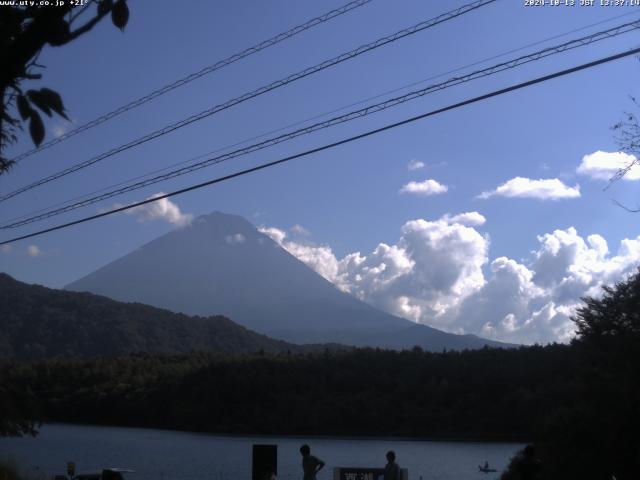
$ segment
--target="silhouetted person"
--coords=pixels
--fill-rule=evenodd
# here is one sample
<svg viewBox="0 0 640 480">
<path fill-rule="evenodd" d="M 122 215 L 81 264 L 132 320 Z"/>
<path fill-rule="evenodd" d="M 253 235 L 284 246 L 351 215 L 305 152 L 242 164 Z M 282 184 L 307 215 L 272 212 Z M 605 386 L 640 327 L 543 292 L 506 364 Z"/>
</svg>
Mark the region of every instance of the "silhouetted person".
<svg viewBox="0 0 640 480">
<path fill-rule="evenodd" d="M 388 451 L 386 455 L 387 463 L 384 469 L 384 480 L 402 480 L 402 476 L 401 471 L 399 465 L 395 462 L 396 456 L 394 451 Z"/>
<path fill-rule="evenodd" d="M 535 447 L 532 445 L 527 445 L 523 451 L 522 457 L 518 463 L 517 470 L 522 480 L 534 480 L 538 479 L 540 468 L 540 461 L 535 458 Z"/>
<path fill-rule="evenodd" d="M 309 446 L 305 444 L 300 447 L 300 452 L 303 458 L 302 461 L 303 472 L 304 472 L 303 480 L 316 480 L 316 474 L 324 467 L 325 463 L 321 460 L 315 456 L 311 455 Z"/>
</svg>

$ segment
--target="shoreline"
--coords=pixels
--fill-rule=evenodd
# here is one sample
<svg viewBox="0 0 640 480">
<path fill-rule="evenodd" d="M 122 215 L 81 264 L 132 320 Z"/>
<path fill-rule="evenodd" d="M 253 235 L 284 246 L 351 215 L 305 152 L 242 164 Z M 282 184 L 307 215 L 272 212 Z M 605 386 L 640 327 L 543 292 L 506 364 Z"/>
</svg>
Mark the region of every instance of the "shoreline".
<svg viewBox="0 0 640 480">
<path fill-rule="evenodd" d="M 342 440 L 389 441 L 424 442 L 478 443 L 507 444 L 523 444 L 532 443 L 532 439 L 517 437 L 508 438 L 504 437 L 462 437 L 456 436 L 448 437 L 444 436 L 438 437 L 420 437 L 384 435 L 369 435 L 355 434 L 351 435 L 311 434 L 284 434 L 250 433 L 210 432 L 174 429 L 170 428 L 132 425 L 123 425 L 92 423 L 85 423 L 52 421 L 42 423 L 38 428 L 50 425 L 70 426 L 74 427 L 132 429 L 162 431 L 195 435 L 235 438 L 252 438 L 295 439 Z"/>
</svg>

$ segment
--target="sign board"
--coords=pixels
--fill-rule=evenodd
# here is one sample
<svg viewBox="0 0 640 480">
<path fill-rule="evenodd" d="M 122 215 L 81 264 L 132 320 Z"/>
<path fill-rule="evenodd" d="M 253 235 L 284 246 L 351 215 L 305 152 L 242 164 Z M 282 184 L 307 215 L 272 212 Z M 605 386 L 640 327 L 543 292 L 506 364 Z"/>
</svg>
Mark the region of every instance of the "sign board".
<svg viewBox="0 0 640 480">
<path fill-rule="evenodd" d="M 277 475 L 277 445 L 266 445 L 254 444 L 252 454 L 252 480 L 270 480 Z"/>
<path fill-rule="evenodd" d="M 334 467 L 334 473 L 333 480 L 382 480 L 384 475 L 384 468 L 364 467 Z M 402 467 L 401 470 L 402 480 L 408 480 L 408 469 Z"/>
</svg>

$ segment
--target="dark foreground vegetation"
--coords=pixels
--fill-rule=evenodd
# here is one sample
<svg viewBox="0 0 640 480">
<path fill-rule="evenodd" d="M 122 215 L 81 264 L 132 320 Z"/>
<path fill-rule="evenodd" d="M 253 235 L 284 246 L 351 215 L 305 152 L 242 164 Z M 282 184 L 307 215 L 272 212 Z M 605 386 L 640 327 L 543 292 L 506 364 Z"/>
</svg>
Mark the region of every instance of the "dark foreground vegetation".
<svg viewBox="0 0 640 480">
<path fill-rule="evenodd" d="M 29 431 L 32 419 L 152 427 L 215 432 L 324 435 L 382 435 L 491 440 L 524 440 L 536 443 L 542 479 L 636 479 L 640 468 L 640 278 L 636 276 L 606 292 L 601 300 L 588 299 L 575 318 L 579 335 L 571 345 L 536 346 L 510 350 L 487 349 L 474 351 L 431 353 L 417 349 L 400 352 L 365 349 L 338 352 L 232 356 L 198 353 L 176 356 L 145 354 L 89 360 L 52 360 L 26 364 L 5 364 L 0 370 L 0 427 L 6 432 Z"/>
<path fill-rule="evenodd" d="M 56 357 L 73 357 L 80 358 L 125 355 L 137 352 L 180 354 L 195 351 L 204 351 L 227 354 L 242 354 L 263 351 L 267 353 L 312 350 L 318 346 L 302 347 L 261 335 L 235 323 L 223 316 L 198 317 L 185 315 L 142 304 L 118 302 L 99 295 L 58 290 L 20 282 L 0 272 L 0 361 L 27 360 L 38 360 Z"/>
<path fill-rule="evenodd" d="M 200 354 L 173 357 L 145 355 L 89 360 L 54 360 L 38 363 L 7 366 L 2 370 L 3 384 L 14 386 L 18 392 L 30 392 L 41 419 L 47 420 L 145 426 L 185 430 L 240 433 L 379 435 L 465 438 L 528 439 L 535 431 L 538 421 L 558 404 L 570 404 L 579 394 L 580 385 L 574 377 L 578 367 L 573 349 L 565 346 L 523 348 L 518 350 L 487 350 L 435 354 L 418 350 L 401 352 L 362 349 L 347 353 L 238 357 L 225 357 Z"/>
</svg>

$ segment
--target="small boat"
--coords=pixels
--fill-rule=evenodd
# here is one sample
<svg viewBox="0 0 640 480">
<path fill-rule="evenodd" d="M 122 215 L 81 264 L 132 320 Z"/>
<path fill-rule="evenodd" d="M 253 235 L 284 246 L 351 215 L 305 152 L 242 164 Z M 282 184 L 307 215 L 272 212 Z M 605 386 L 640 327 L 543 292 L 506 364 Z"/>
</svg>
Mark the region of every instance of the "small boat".
<svg viewBox="0 0 640 480">
<path fill-rule="evenodd" d="M 497 472 L 497 470 L 489 467 L 488 463 L 484 463 L 486 464 L 483 466 L 478 466 L 479 471 L 484 473 L 488 473 Z"/>
</svg>

